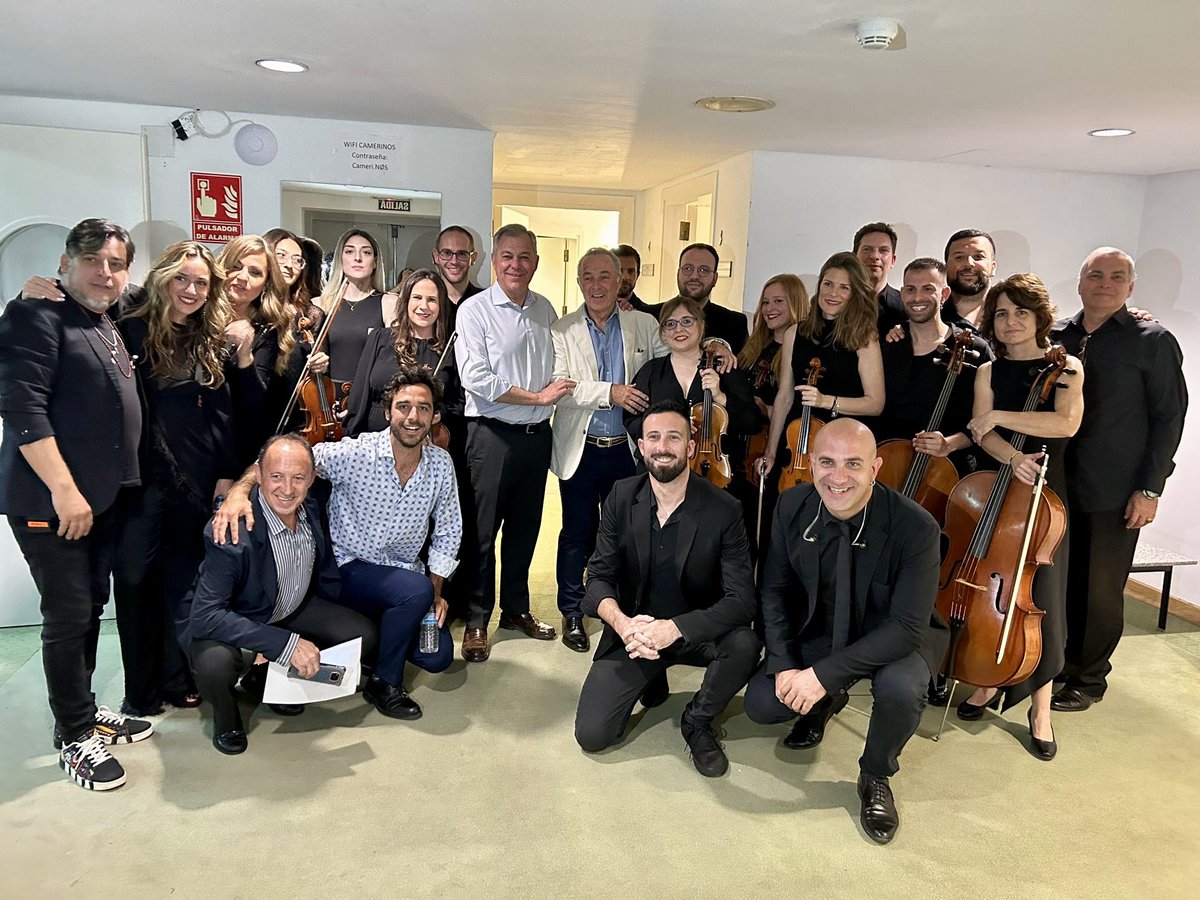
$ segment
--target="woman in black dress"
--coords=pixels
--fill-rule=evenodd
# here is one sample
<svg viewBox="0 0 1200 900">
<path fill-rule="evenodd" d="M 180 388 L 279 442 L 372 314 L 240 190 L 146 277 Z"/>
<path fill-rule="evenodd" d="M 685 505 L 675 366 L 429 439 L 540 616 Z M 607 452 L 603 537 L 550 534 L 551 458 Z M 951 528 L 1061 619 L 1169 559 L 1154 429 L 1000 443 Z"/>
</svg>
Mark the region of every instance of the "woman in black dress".
<svg viewBox="0 0 1200 900">
<path fill-rule="evenodd" d="M 884 377 L 877 328 L 877 300 L 866 269 L 853 253 L 843 252 L 831 256 L 820 270 L 816 302 L 811 304 L 808 315 L 791 328 L 784 337 L 777 400 L 774 404 L 764 466 L 768 472 L 787 462 L 782 444 L 787 423 L 800 417 L 805 404 L 829 417 L 845 415 L 861 418 L 879 415 L 884 407 Z M 819 358 L 825 370 L 816 386 L 806 385 L 806 374 L 812 358 Z"/>
<path fill-rule="evenodd" d="M 746 372 L 753 388 L 756 405 L 768 424 L 778 390 L 783 358 L 781 351 L 788 329 L 808 315 L 809 297 L 801 279 L 794 274 L 779 274 L 768 280 L 764 285 L 754 316 L 750 335 L 738 357 L 738 368 Z"/>
<path fill-rule="evenodd" d="M 175 633 L 175 613 L 204 556 L 203 529 L 215 503 L 239 474 L 232 432 L 230 395 L 225 366 L 226 341 L 225 326 L 231 314 L 223 293 L 224 271 L 204 245 L 186 240 L 168 247 L 147 275 L 144 297 L 120 321 L 120 331 L 133 357 L 147 409 L 142 484 L 133 490 L 129 517 L 118 547 L 114 569 L 114 589 L 126 682 L 124 712 L 138 716 L 161 712 L 163 700 L 177 706 L 195 706 L 200 702 Z"/>
<path fill-rule="evenodd" d="M 1064 451 L 1068 438 L 1077 432 L 1083 413 L 1083 366 L 1072 356 L 1049 401 L 1030 412 L 1022 412 L 1036 374 L 1041 370 L 1055 313 L 1046 288 L 1036 275 L 1018 273 L 990 288 L 980 315 L 981 334 L 993 342 L 997 359 L 979 367 L 975 383 L 974 417 L 968 427 L 976 441 L 999 466 L 1011 466 L 1015 479 L 1033 485 L 1039 471 L 1043 444 L 1050 455 L 1046 483 L 1066 505 Z M 1065 535 L 1051 565 L 1038 568 L 1032 586 L 1033 603 L 1046 614 L 1041 618 L 1042 656 L 1032 675 L 1022 683 L 1004 689 L 1004 709 L 1031 695 L 1029 752 L 1040 759 L 1051 760 L 1057 751 L 1050 719 L 1052 681 L 1063 669 L 1066 634 L 1065 592 L 1069 541 Z M 957 710 L 960 719 L 979 720 L 987 706 L 996 701 L 997 689 L 978 688 Z M 1008 441 L 1015 432 L 1030 436 L 1035 452 L 1021 454 Z"/>
</svg>

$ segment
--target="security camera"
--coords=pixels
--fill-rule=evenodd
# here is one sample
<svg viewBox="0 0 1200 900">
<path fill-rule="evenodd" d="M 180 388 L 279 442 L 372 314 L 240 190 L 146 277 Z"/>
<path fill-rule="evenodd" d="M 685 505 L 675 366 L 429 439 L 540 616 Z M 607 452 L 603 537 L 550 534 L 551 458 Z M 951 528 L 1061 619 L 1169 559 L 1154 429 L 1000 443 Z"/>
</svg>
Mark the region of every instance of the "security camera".
<svg viewBox="0 0 1200 900">
<path fill-rule="evenodd" d="M 182 114 L 170 123 L 177 139 L 181 141 L 187 141 L 196 131 L 195 111 L 189 111 Z"/>
</svg>

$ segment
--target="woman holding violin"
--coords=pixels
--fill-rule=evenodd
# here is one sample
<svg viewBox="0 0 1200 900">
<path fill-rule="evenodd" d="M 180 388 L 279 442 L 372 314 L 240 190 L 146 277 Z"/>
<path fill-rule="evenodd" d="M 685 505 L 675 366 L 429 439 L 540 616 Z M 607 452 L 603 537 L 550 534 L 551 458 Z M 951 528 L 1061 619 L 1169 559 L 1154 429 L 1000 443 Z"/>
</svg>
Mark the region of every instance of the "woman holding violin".
<svg viewBox="0 0 1200 900">
<path fill-rule="evenodd" d="M 981 334 L 995 345 L 996 359 L 979 367 L 975 382 L 974 417 L 967 427 L 978 444 L 1001 467 L 1010 467 L 1017 481 L 1030 486 L 1037 480 L 1045 450 L 1050 455 L 1045 483 L 1065 503 L 1066 495 L 1064 455 L 1066 440 L 1077 432 L 1083 413 L 1083 369 L 1078 359 L 1068 356 L 1052 396 L 1030 411 L 1024 411 L 1034 377 L 1043 369 L 1055 312 L 1046 288 L 1035 274 L 1016 274 L 990 288 L 980 317 Z M 1032 601 L 1045 615 L 1041 617 L 1041 659 L 1028 679 L 1004 689 L 1004 709 L 1031 695 L 1032 705 L 1029 714 L 1031 755 L 1044 760 L 1053 759 L 1057 749 L 1050 719 L 1052 681 L 1063 669 L 1066 634 L 1065 595 L 1068 543 L 1064 535 L 1051 566 L 1040 566 L 1032 580 Z M 997 688 L 980 688 L 956 708 L 959 718 L 970 721 L 981 718 L 985 709 L 1000 700 Z M 1028 452 L 1020 452 L 1010 441 L 1016 433 L 1029 437 Z"/>
<path fill-rule="evenodd" d="M 865 267 L 852 252 L 840 252 L 830 257 L 822 267 L 818 280 L 817 298 L 804 318 L 788 329 L 783 339 L 777 403 L 773 407 L 763 470 L 772 472 L 782 451 L 785 428 L 791 421 L 804 418 L 804 409 L 831 417 L 845 415 L 857 418 L 876 416 L 883 410 L 885 395 L 883 367 L 877 332 L 877 299 Z M 799 450 L 808 443 L 800 435 L 797 440 L 786 445 L 792 459 L 786 465 L 799 477 L 787 478 L 788 470 L 780 475 L 781 490 L 799 480 L 811 481 L 801 473 L 808 467 Z"/>
<path fill-rule="evenodd" d="M 660 315 L 660 336 L 670 352 L 645 364 L 635 375 L 633 384 L 649 398 L 648 404 L 670 399 L 677 400 L 693 405 L 704 404 L 706 391 L 710 394 L 710 402 L 723 408 L 728 421 L 728 433 L 745 436 L 757 430 L 761 423 L 748 378 L 740 369 L 719 375 L 699 348 L 705 327 L 705 315 L 702 307 L 691 299 L 678 297 L 664 303 Z M 635 441 L 642 436 L 642 415 L 625 411 L 626 430 Z M 719 452 L 720 435 L 696 435 L 698 444 L 704 439 Z"/>
</svg>

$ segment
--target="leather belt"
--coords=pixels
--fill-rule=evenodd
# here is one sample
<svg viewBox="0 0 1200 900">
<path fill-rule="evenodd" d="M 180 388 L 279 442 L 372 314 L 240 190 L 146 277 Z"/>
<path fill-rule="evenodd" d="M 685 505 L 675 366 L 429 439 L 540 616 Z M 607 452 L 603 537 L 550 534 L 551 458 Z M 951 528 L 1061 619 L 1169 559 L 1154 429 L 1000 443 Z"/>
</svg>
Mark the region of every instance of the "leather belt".
<svg viewBox="0 0 1200 900">
<path fill-rule="evenodd" d="M 621 445 L 627 445 L 627 435 L 622 434 L 617 436 L 599 436 L 587 435 L 585 438 L 585 443 L 601 448 L 609 448 Z"/>
<path fill-rule="evenodd" d="M 506 431 L 528 434 L 536 434 L 550 429 L 551 425 L 549 419 L 540 422 L 519 424 L 506 422 L 495 418 L 481 416 L 476 420 L 493 428 Z"/>
</svg>

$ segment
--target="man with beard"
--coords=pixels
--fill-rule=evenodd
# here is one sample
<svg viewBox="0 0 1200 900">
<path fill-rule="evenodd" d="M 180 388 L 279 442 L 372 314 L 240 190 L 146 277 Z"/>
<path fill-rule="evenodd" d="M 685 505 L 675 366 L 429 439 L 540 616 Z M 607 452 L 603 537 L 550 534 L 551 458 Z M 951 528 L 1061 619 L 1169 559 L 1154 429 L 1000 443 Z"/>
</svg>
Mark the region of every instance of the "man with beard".
<svg viewBox="0 0 1200 900">
<path fill-rule="evenodd" d="M 423 711 L 404 689 L 403 678 L 406 661 L 430 672 L 441 672 L 453 662 L 453 641 L 445 620 L 448 606 L 442 596 L 443 581 L 454 572 L 463 528 L 453 465 L 449 453 L 427 442 L 441 396 L 441 382 L 425 367 L 401 367 L 382 392 L 388 411 L 388 429 L 313 446 L 317 475 L 330 481 L 329 524 L 342 587 L 338 602 L 378 622 L 380 655 L 363 695 L 381 714 L 398 719 L 418 719 Z M 245 515 L 247 528 L 254 528 L 253 510 L 248 501 L 249 487 L 257 482 L 257 471 L 253 466 L 232 490 L 212 523 L 216 543 L 223 543 L 228 525 L 233 543 L 238 541 L 237 518 Z M 420 622 L 431 609 L 437 618 L 438 644 L 432 652 L 420 648 Z M 428 567 L 420 557 L 428 542 Z"/>
<path fill-rule="evenodd" d="M 640 275 L 640 255 L 635 248 L 627 244 L 620 244 L 612 251 L 617 256 L 620 268 L 620 280 L 617 296 L 617 302 L 621 309 L 627 312 L 632 311 L 645 312 L 657 318 L 661 304 L 648 304 L 635 294 L 635 288 Z"/>
<path fill-rule="evenodd" d="M 98 708 L 91 689 L 102 612 L 109 596 L 109 581 L 129 488 L 140 484 L 139 449 L 144 415 L 132 359 L 108 313 L 126 286 L 135 248 L 126 230 L 103 219 L 85 219 L 68 233 L 55 292 L 67 297 L 61 304 L 20 299 L 9 302 L 0 321 L 0 415 L 3 419 L 3 441 L 0 447 L 0 513 L 6 515 L 41 597 L 43 662 L 61 767 L 75 783 L 88 790 L 109 790 L 125 784 L 125 770 L 106 750 L 108 745 L 137 742 L 152 735 L 152 725 Z"/>
<path fill-rule="evenodd" d="M 705 340 L 718 339 L 729 345 L 731 357 L 736 357 L 748 338 L 748 326 L 745 314 L 710 302 L 711 294 L 718 278 L 717 269 L 719 257 L 715 248 L 707 244 L 698 243 L 689 245 L 681 253 L 677 275 L 678 296 L 690 299 L 699 304 L 705 313 Z"/>
<path fill-rule="evenodd" d="M 469 274 L 477 259 L 473 235 L 464 227 L 450 224 L 439 233 L 432 255 L 433 262 L 445 281 L 448 297 L 450 301 L 448 327 L 450 334 L 454 331 L 458 307 L 463 301 L 483 290 L 470 281 Z"/>
<path fill-rule="evenodd" d="M 877 297 L 880 335 L 885 334 L 889 329 L 905 320 L 904 308 L 899 291 L 888 283 L 888 277 L 896 262 L 897 236 L 895 230 L 885 222 L 875 222 L 862 226 L 854 236 L 853 252 L 866 268 L 873 281 Z"/>
<path fill-rule="evenodd" d="M 590 671 L 582 687 L 575 724 L 575 739 L 586 752 L 600 751 L 620 741 L 635 703 L 657 676 L 676 663 L 706 668 L 703 682 L 682 714 L 681 730 L 696 769 L 708 778 L 725 774 L 729 765 L 712 723 L 744 685 L 758 662 L 760 643 L 749 626 L 756 609 L 747 538 L 738 501 L 688 470 L 688 456 L 694 447 L 688 410 L 682 403 L 667 400 L 649 407 L 638 444 L 648 472 L 622 481 L 613 488 L 605 504 L 593 554 L 589 561 L 584 612 L 606 623 Z"/>
<path fill-rule="evenodd" d="M 942 320 L 949 324 L 976 330 L 990 281 L 996 270 L 995 244 L 990 234 L 976 229 L 965 229 L 957 232 L 951 236 L 947 243 L 944 254 L 947 281 L 951 295 L 942 308 Z"/>
</svg>

